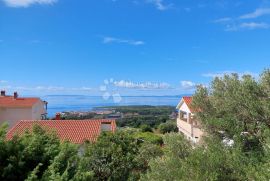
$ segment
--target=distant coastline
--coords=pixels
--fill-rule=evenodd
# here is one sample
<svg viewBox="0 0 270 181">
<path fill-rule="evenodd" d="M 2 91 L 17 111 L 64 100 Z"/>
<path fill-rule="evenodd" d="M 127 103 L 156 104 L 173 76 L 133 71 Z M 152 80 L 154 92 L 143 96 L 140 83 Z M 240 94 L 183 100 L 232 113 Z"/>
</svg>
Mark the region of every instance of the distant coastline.
<svg viewBox="0 0 270 181">
<path fill-rule="evenodd" d="M 76 95 L 49 95 L 45 96 L 40 97 L 49 103 L 48 106 L 48 115 L 49 117 L 53 117 L 56 113 L 60 112 L 71 111 L 91 111 L 95 108 L 101 107 L 120 106 L 140 106 L 144 105 L 149 106 L 176 106 L 179 101 L 184 95 L 166 96 L 122 96 L 122 100 L 118 103 L 116 103 L 111 99 L 106 100 L 101 96 Z"/>
</svg>

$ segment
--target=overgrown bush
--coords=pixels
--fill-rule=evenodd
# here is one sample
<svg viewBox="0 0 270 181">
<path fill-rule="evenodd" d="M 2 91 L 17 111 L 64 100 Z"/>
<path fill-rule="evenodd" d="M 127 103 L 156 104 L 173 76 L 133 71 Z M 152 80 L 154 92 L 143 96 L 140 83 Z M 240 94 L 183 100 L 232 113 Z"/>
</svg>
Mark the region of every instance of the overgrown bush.
<svg viewBox="0 0 270 181">
<path fill-rule="evenodd" d="M 153 132 L 152 128 L 148 125 L 141 125 L 140 128 L 142 132 Z"/>
<path fill-rule="evenodd" d="M 168 121 L 168 122 L 160 124 L 158 128 L 159 132 L 163 134 L 173 132 L 178 132 L 178 128 L 176 124 L 176 121 L 172 122 L 174 121 Z"/>
<path fill-rule="evenodd" d="M 161 155 L 162 151 L 160 145 L 163 139 L 149 132 L 143 133 L 137 130 L 121 130 L 114 133 L 103 133 L 95 143 L 86 143 L 82 145 L 75 145 L 69 142 L 60 142 L 53 132 L 47 132 L 38 126 L 34 126 L 31 132 L 27 132 L 21 137 L 15 137 L 11 140 L 6 140 L 6 133 L 7 125 L 0 128 L 0 180 L 17 180 L 38 181 L 36 180 L 49 181 L 55 180 L 64 181 L 113 180 L 129 180 L 127 179 L 138 180 L 141 174 L 146 172 L 148 168 L 148 162 L 150 158 L 154 158 Z M 138 139 L 145 139 L 143 143 Z"/>
<path fill-rule="evenodd" d="M 208 135 L 203 139 L 203 144 L 195 146 L 184 140 L 182 136 L 178 134 L 169 134 L 164 136 L 164 156 L 153 159 L 149 162 L 150 168 L 145 176 L 140 180 L 178 180 L 189 181 L 214 180 L 218 181 L 237 180 L 241 181 L 252 180 L 270 180 L 270 120 L 270 70 L 265 70 L 258 80 L 248 75 L 240 77 L 237 74 L 227 75 L 221 78 L 215 78 L 210 87 L 200 86 L 193 97 L 192 108 L 199 111 L 195 115 Z M 223 143 L 224 138 L 233 140 L 234 144 L 229 146 Z"/>
</svg>

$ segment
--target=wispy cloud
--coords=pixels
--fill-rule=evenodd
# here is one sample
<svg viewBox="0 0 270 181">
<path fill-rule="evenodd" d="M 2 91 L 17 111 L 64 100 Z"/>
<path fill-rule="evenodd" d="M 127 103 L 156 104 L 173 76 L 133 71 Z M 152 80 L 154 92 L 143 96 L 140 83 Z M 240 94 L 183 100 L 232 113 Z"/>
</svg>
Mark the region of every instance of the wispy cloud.
<svg viewBox="0 0 270 181">
<path fill-rule="evenodd" d="M 233 71 L 220 71 L 218 72 L 214 72 L 202 74 L 202 76 L 212 78 L 219 77 L 223 77 L 225 75 L 229 75 L 235 73 L 237 73 L 240 77 L 244 75 L 250 75 L 256 78 L 260 77 L 259 76 L 259 74 L 257 73 L 252 72 L 248 71 L 241 72 Z"/>
<path fill-rule="evenodd" d="M 155 6 L 158 10 L 163 11 L 168 9 L 172 7 L 174 5 L 172 4 L 165 4 L 163 0 L 146 0 L 147 3 L 151 3 L 155 5 Z"/>
<path fill-rule="evenodd" d="M 256 29 L 260 28 L 258 29 L 264 29 L 269 28 L 269 24 L 265 23 L 261 22 L 263 23 L 250 22 L 248 23 L 244 23 L 240 24 L 240 28 Z"/>
<path fill-rule="evenodd" d="M 113 37 L 109 37 L 109 36 L 107 37 L 103 37 L 103 43 L 107 44 L 114 43 L 126 44 L 138 46 L 140 45 L 144 45 L 145 43 L 144 41 L 138 40 L 124 39 Z"/>
<path fill-rule="evenodd" d="M 213 23 L 217 23 L 221 24 L 225 26 L 225 31 L 232 31 L 249 30 L 262 29 L 266 29 L 270 28 L 270 24 L 266 22 L 256 22 L 258 21 L 247 22 L 248 20 L 253 19 L 266 15 L 270 14 L 270 8 L 259 8 L 254 11 L 254 12 L 242 15 L 241 16 L 232 18 L 233 17 L 226 17 L 214 20 Z"/>
<path fill-rule="evenodd" d="M 228 22 L 232 20 L 233 19 L 229 17 L 225 17 L 223 18 L 217 19 L 212 22 L 217 23 L 221 23 Z"/>
<path fill-rule="evenodd" d="M 86 92 L 94 90 L 92 89 L 94 88 L 84 86 L 82 87 L 71 87 L 53 86 L 19 86 L 5 85 L 1 85 L 0 89 L 7 89 L 16 91 L 20 91 L 37 92 L 47 92 L 51 93 L 56 92 Z M 5 83 L 7 82 L 6 80 Z"/>
<path fill-rule="evenodd" d="M 171 88 L 170 84 L 169 84 L 165 82 L 160 83 L 154 82 L 140 82 L 138 83 L 130 81 L 122 80 L 120 81 L 114 81 L 114 86 L 123 88 L 136 89 L 167 89 Z"/>
<path fill-rule="evenodd" d="M 35 4 L 42 4 L 40 5 L 48 4 L 50 5 L 55 3 L 58 1 L 56 0 L 1 0 L 4 1 L 5 4 L 10 7 L 28 7 Z"/>
<path fill-rule="evenodd" d="M 259 23 L 255 22 L 246 22 L 248 23 L 243 23 L 237 24 L 227 25 L 225 31 L 232 31 L 247 30 L 262 29 L 268 29 L 270 26 L 269 24 L 262 22 Z"/>
<path fill-rule="evenodd" d="M 23 89 L 42 91 L 54 92 L 55 91 L 89 91 L 93 89 L 89 87 L 70 87 L 72 88 L 57 86 L 38 86 L 36 87 L 17 87 L 17 89 Z"/>
<path fill-rule="evenodd" d="M 180 84 L 181 84 L 181 88 L 185 90 L 191 90 L 195 89 L 197 84 L 191 81 L 181 81 Z"/>
<path fill-rule="evenodd" d="M 4 80 L 0 80 L 0 83 L 8 83 L 8 81 Z"/>
<path fill-rule="evenodd" d="M 257 18 L 264 15 L 269 15 L 270 13 L 270 8 L 260 8 L 256 9 L 254 12 L 246 14 L 245 14 L 239 17 L 241 19 L 250 19 Z"/>
</svg>

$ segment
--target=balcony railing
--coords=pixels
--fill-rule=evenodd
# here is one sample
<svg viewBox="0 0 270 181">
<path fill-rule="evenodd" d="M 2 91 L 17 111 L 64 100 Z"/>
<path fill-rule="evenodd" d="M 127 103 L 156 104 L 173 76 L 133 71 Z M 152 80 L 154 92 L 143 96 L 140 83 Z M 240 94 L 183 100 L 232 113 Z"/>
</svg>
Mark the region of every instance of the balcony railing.
<svg viewBox="0 0 270 181">
<path fill-rule="evenodd" d="M 190 136 L 192 135 L 192 125 L 190 124 L 186 121 L 178 118 L 177 121 L 177 125 L 180 131 L 185 133 L 186 134 Z"/>
</svg>

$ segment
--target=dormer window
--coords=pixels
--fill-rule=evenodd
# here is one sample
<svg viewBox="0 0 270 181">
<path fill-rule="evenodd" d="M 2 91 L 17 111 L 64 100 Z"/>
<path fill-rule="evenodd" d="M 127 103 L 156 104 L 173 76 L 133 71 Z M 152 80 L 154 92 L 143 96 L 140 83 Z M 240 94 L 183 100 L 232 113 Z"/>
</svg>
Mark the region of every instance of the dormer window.
<svg viewBox="0 0 270 181">
<path fill-rule="evenodd" d="M 112 123 L 110 122 L 102 122 L 101 125 L 101 131 L 112 131 Z"/>
</svg>

